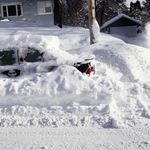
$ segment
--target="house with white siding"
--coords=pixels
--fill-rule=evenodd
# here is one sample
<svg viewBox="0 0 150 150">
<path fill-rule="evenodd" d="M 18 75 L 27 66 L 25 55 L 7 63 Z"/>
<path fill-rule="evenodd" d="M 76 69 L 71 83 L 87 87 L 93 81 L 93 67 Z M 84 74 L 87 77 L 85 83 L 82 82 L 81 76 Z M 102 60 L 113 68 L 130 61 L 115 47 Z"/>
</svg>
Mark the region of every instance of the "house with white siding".
<svg viewBox="0 0 150 150">
<path fill-rule="evenodd" d="M 54 0 L 0 0 L 0 18 L 3 19 L 7 19 L 11 21 L 24 21 L 40 23 L 49 24 L 54 24 Z"/>
</svg>

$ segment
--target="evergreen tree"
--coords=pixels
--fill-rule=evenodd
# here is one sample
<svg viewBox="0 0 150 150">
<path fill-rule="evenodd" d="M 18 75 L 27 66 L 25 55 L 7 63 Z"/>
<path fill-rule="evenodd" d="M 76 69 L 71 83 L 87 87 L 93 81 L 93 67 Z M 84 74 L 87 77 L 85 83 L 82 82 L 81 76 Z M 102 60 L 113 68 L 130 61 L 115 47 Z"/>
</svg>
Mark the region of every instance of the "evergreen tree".
<svg viewBox="0 0 150 150">
<path fill-rule="evenodd" d="M 131 0 L 130 7 L 130 16 L 136 19 L 142 20 L 142 9 L 141 4 L 139 0 L 137 0 L 134 4 Z"/>
<path fill-rule="evenodd" d="M 62 4 L 63 24 L 66 25 L 73 26 L 77 26 L 88 27 L 88 0 L 62 0 Z M 95 0 L 95 4 L 96 8 L 95 7 L 96 13 L 96 18 L 100 26 L 104 23 L 110 19 L 114 17 L 120 13 L 122 13 L 127 12 L 127 8 L 125 4 L 126 0 Z"/>
<path fill-rule="evenodd" d="M 97 20 L 100 26 L 107 21 L 112 18 L 116 16 L 117 14 L 122 13 L 127 10 L 127 8 L 125 4 L 126 0 L 110 0 L 112 1 L 108 0 L 96 0 L 96 12 Z"/>
<path fill-rule="evenodd" d="M 86 3 L 87 4 L 86 0 L 65 0 L 67 1 L 63 1 L 63 24 L 71 26 L 78 26 L 87 27 L 87 25 L 88 21 L 86 19 L 87 13 L 87 9 L 86 5 L 87 7 Z"/>
<path fill-rule="evenodd" d="M 142 2 L 143 6 L 142 19 L 144 23 L 145 24 L 150 21 L 150 0 L 146 0 Z"/>
</svg>

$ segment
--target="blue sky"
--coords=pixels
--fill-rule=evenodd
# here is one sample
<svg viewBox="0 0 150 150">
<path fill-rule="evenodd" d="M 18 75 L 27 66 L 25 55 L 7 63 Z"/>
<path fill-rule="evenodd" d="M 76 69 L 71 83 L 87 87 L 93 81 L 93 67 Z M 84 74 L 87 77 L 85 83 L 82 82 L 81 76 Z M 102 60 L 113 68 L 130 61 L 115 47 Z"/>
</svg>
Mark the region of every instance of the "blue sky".
<svg viewBox="0 0 150 150">
<path fill-rule="evenodd" d="M 138 0 L 131 0 L 127 0 L 127 6 L 128 4 L 129 6 L 131 1 L 133 2 L 136 2 Z M 140 0 L 141 2 L 145 0 Z"/>
</svg>

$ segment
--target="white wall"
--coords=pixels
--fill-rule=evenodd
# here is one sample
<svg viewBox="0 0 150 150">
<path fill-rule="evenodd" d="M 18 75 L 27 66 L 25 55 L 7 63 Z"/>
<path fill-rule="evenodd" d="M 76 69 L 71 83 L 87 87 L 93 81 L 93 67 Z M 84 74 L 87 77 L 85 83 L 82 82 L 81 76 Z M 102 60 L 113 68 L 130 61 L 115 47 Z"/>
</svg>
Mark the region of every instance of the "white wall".
<svg viewBox="0 0 150 150">
<path fill-rule="evenodd" d="M 8 17 L 9 20 L 14 21 L 19 21 L 23 20 L 24 21 L 28 21 L 40 23 L 49 24 L 54 24 L 54 13 L 51 14 L 39 15 L 37 9 L 37 1 L 41 1 L 39 0 L 29 0 L 25 3 L 22 3 L 23 12 L 23 16 L 15 17 Z M 0 0 L 0 4 L 5 3 L 21 2 L 21 0 Z M 1 12 L 1 5 L 0 7 L 0 14 Z"/>
</svg>

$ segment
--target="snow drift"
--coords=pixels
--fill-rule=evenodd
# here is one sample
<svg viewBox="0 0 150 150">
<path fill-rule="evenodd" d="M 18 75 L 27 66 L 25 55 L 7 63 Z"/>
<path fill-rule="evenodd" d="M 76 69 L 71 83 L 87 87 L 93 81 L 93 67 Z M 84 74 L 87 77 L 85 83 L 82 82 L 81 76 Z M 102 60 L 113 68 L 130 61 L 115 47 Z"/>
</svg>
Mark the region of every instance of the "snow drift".
<svg viewBox="0 0 150 150">
<path fill-rule="evenodd" d="M 2 40 L 0 43 L 1 48 L 13 46 L 23 47 L 28 45 L 42 50 L 48 50 L 56 56 L 65 60 L 66 56 L 71 61 L 77 59 L 82 56 L 94 55 L 96 63 L 96 72 L 93 76 L 88 76 L 80 73 L 78 70 L 71 66 L 67 65 L 63 65 L 51 72 L 45 73 L 28 74 L 16 78 L 0 77 L 0 126 L 50 126 L 54 127 L 67 126 L 95 126 L 108 128 L 117 127 L 125 127 L 137 125 L 149 125 L 150 111 L 150 105 L 149 101 L 150 95 L 150 84 L 149 80 L 150 74 L 150 59 L 149 61 L 150 50 L 139 46 L 126 43 L 120 39 L 104 34 L 100 35 L 101 40 L 97 43 L 89 46 L 89 30 L 82 28 L 78 28 L 66 27 L 61 30 L 56 27 L 42 27 L 38 26 L 27 28 L 22 23 L 15 28 L 11 28 L 10 23 L 4 22 L 0 25 L 1 31 L 0 37 Z M 14 22 L 12 26 L 16 26 Z M 8 30 L 4 30 L 6 26 Z"/>
</svg>

